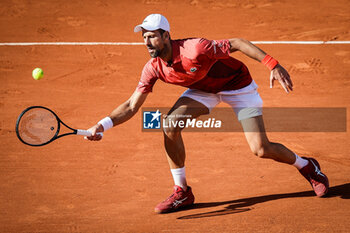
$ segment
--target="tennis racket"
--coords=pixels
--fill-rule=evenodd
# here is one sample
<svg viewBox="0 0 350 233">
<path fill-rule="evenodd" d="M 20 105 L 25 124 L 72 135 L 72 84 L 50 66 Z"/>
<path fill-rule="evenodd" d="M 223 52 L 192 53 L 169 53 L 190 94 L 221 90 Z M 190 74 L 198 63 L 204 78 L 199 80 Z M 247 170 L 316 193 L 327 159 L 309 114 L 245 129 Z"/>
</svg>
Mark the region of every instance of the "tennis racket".
<svg viewBox="0 0 350 233">
<path fill-rule="evenodd" d="M 39 106 L 31 106 L 24 110 L 19 116 L 16 123 L 16 132 L 17 136 L 21 142 L 27 145 L 34 146 L 43 146 L 54 141 L 55 140 L 64 136 L 70 135 L 74 135 L 91 136 L 91 132 L 86 130 L 74 129 L 65 124 L 53 111 L 45 107 Z M 59 134 L 61 129 L 63 124 L 69 132 L 65 133 Z"/>
</svg>

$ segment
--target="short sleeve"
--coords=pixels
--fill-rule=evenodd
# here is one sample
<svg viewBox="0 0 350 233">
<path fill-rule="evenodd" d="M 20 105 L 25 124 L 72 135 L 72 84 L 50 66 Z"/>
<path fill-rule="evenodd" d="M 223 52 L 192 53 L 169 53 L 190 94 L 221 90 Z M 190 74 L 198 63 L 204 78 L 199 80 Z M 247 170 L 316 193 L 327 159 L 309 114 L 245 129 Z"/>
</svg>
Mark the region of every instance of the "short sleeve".
<svg viewBox="0 0 350 233">
<path fill-rule="evenodd" d="M 152 65 L 151 62 L 153 60 L 149 60 L 151 61 L 147 62 L 142 71 L 141 77 L 139 82 L 136 88 L 136 90 L 142 93 L 147 93 L 152 92 L 153 87 L 158 78 L 158 77 L 157 73 L 155 69 Z"/>
<path fill-rule="evenodd" d="M 211 40 L 203 39 L 202 37 L 197 45 L 197 52 L 200 54 L 204 54 L 213 59 L 222 59 L 229 58 L 230 56 L 230 44 L 229 40 Z"/>
</svg>

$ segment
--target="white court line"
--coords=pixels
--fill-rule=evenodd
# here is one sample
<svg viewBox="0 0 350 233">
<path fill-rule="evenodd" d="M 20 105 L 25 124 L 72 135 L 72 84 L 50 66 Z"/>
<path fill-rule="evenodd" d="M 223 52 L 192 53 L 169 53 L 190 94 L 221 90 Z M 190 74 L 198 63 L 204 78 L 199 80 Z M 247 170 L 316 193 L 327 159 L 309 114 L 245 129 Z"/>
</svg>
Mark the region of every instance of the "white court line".
<svg viewBox="0 0 350 233">
<path fill-rule="evenodd" d="M 10 42 L 8 43 L 0 43 L 0 46 L 25 46 L 56 45 L 108 45 L 144 45 L 144 43 L 140 42 Z M 252 41 L 253 44 L 288 44 L 307 45 L 311 45 L 330 44 L 350 44 L 350 41 Z"/>
</svg>

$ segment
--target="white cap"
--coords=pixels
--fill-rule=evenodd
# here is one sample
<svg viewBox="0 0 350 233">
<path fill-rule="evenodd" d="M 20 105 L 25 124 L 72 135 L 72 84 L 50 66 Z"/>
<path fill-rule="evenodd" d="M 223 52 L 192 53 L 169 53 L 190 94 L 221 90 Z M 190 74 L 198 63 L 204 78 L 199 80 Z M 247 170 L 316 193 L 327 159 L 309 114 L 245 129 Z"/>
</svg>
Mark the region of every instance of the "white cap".
<svg viewBox="0 0 350 233">
<path fill-rule="evenodd" d="M 166 31 L 170 32 L 170 26 L 168 21 L 163 15 L 159 14 L 149 14 L 144 20 L 142 24 L 138 25 L 134 28 L 134 32 L 138 32 L 142 30 L 142 28 L 147 30 L 152 31 L 159 29 L 162 29 Z"/>
</svg>

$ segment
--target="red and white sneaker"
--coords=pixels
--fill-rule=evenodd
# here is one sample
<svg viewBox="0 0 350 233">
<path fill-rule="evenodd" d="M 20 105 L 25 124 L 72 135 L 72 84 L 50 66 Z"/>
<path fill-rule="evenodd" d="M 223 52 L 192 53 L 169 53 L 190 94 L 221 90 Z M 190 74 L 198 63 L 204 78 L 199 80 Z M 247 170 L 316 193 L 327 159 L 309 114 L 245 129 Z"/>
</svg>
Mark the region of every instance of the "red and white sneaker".
<svg viewBox="0 0 350 233">
<path fill-rule="evenodd" d="M 193 204 L 195 199 L 193 194 L 192 191 L 191 187 L 187 186 L 187 188 L 186 192 L 179 186 L 175 185 L 173 194 L 168 197 L 167 199 L 160 203 L 155 207 L 155 212 L 160 214 L 161 213 L 166 213 L 175 211 L 179 209 L 180 208 L 187 207 Z"/>
<path fill-rule="evenodd" d="M 309 181 L 309 182 L 313 188 L 314 191 L 318 197 L 321 197 L 326 195 L 328 191 L 329 187 L 329 182 L 327 177 L 323 172 L 322 174 L 320 166 L 316 159 L 311 158 L 303 157 L 302 158 L 307 160 L 309 161 L 308 165 L 307 165 L 298 171 Z"/>
</svg>

